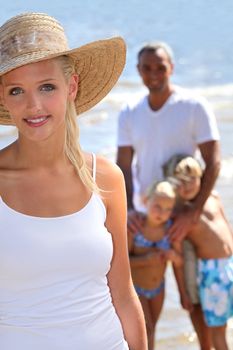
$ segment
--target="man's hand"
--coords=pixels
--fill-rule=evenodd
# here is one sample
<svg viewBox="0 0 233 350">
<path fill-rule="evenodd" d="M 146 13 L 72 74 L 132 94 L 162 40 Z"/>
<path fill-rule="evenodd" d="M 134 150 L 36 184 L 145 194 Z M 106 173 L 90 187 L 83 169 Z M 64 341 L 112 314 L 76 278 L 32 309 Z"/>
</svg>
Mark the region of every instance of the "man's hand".
<svg viewBox="0 0 233 350">
<path fill-rule="evenodd" d="M 127 228 L 129 233 L 134 235 L 136 233 L 142 230 L 143 223 L 145 219 L 145 214 L 144 214 L 133 209 L 129 209 L 131 210 L 128 210 L 128 215 Z"/>
<path fill-rule="evenodd" d="M 200 212 L 193 206 L 188 206 L 190 207 L 185 207 L 182 211 L 177 214 L 174 219 L 174 222 L 170 228 L 169 227 L 168 233 L 170 237 L 171 241 L 182 241 L 186 236 L 192 227 L 193 226 L 197 223 L 200 215 Z"/>
</svg>

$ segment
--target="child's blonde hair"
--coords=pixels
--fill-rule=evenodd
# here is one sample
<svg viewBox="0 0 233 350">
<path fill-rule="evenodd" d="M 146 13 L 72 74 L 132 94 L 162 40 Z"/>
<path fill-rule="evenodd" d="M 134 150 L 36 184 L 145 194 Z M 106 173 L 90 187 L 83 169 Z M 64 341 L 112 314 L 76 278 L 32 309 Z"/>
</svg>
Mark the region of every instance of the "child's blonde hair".
<svg viewBox="0 0 233 350">
<path fill-rule="evenodd" d="M 171 157 L 163 166 L 163 172 L 165 177 L 170 180 L 176 184 L 175 179 L 176 176 L 182 176 L 187 178 L 188 180 L 188 177 L 193 176 L 201 177 L 203 172 L 200 164 L 196 159 L 189 155 L 180 153 L 182 154 L 176 154 Z"/>
<path fill-rule="evenodd" d="M 81 180 L 86 187 L 92 191 L 98 192 L 99 190 L 97 185 L 94 181 L 91 174 L 91 170 L 87 167 L 81 148 L 79 141 L 79 128 L 76 120 L 77 118 L 75 106 L 74 102 L 68 101 L 65 120 L 66 130 L 65 140 L 64 151 L 70 161 L 73 165 L 75 169 Z M 62 70 L 66 80 L 68 81 L 69 79 L 75 72 L 73 60 L 67 56 L 61 56 L 55 59 L 61 64 Z"/>
<path fill-rule="evenodd" d="M 201 177 L 203 172 L 201 166 L 197 160 L 190 156 L 188 156 L 181 160 L 176 166 L 174 170 L 174 176 L 183 177 L 188 179 L 188 178 L 193 176 L 196 177 Z"/>
<path fill-rule="evenodd" d="M 172 184 L 170 182 L 166 181 L 155 181 L 146 191 L 144 199 L 146 200 L 150 199 L 155 195 L 163 196 L 164 197 L 168 198 L 175 199 L 176 194 Z"/>
</svg>

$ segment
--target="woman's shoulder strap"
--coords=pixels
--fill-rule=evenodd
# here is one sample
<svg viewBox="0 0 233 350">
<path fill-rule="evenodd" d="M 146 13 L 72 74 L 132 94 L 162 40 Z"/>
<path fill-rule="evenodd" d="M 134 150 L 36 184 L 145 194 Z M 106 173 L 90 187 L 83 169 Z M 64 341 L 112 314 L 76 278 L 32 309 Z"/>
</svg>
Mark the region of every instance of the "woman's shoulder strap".
<svg viewBox="0 0 233 350">
<path fill-rule="evenodd" d="M 93 181 L 96 181 L 96 156 L 93 152 L 92 154 L 92 173 Z"/>
</svg>

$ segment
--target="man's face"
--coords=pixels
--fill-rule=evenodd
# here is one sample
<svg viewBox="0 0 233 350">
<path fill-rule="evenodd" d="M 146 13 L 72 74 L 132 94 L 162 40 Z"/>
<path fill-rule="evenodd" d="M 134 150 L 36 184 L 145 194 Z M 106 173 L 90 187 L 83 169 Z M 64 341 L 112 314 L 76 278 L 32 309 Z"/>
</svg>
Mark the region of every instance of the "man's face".
<svg viewBox="0 0 233 350">
<path fill-rule="evenodd" d="M 169 80 L 171 75 L 173 71 L 173 65 L 170 60 L 166 52 L 161 48 L 160 48 L 154 52 L 144 51 L 141 55 L 137 67 L 140 75 L 145 85 L 149 90 L 150 92 L 155 93 L 160 93 L 166 90 L 169 86 Z"/>
</svg>

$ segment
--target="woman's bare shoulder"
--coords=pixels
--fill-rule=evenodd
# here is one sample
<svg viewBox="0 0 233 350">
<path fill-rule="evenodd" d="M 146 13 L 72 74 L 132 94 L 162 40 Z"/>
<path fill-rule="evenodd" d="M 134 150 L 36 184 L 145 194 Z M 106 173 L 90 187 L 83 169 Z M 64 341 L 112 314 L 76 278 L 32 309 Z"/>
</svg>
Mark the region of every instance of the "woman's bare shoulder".
<svg viewBox="0 0 233 350">
<path fill-rule="evenodd" d="M 96 175 L 97 184 L 105 190 L 110 190 L 114 188 L 119 186 L 119 185 L 123 180 L 123 175 L 121 170 L 116 163 L 101 156 L 98 156 L 97 159 Z"/>
<path fill-rule="evenodd" d="M 112 161 L 103 156 L 97 154 L 96 159 L 96 181 L 98 186 L 102 189 L 107 191 L 112 189 L 117 186 L 123 180 L 123 176 L 122 172 L 118 166 Z M 85 154 L 86 161 L 89 168 L 92 169 L 93 165 L 93 161 L 92 156 L 91 154 Z"/>
</svg>

